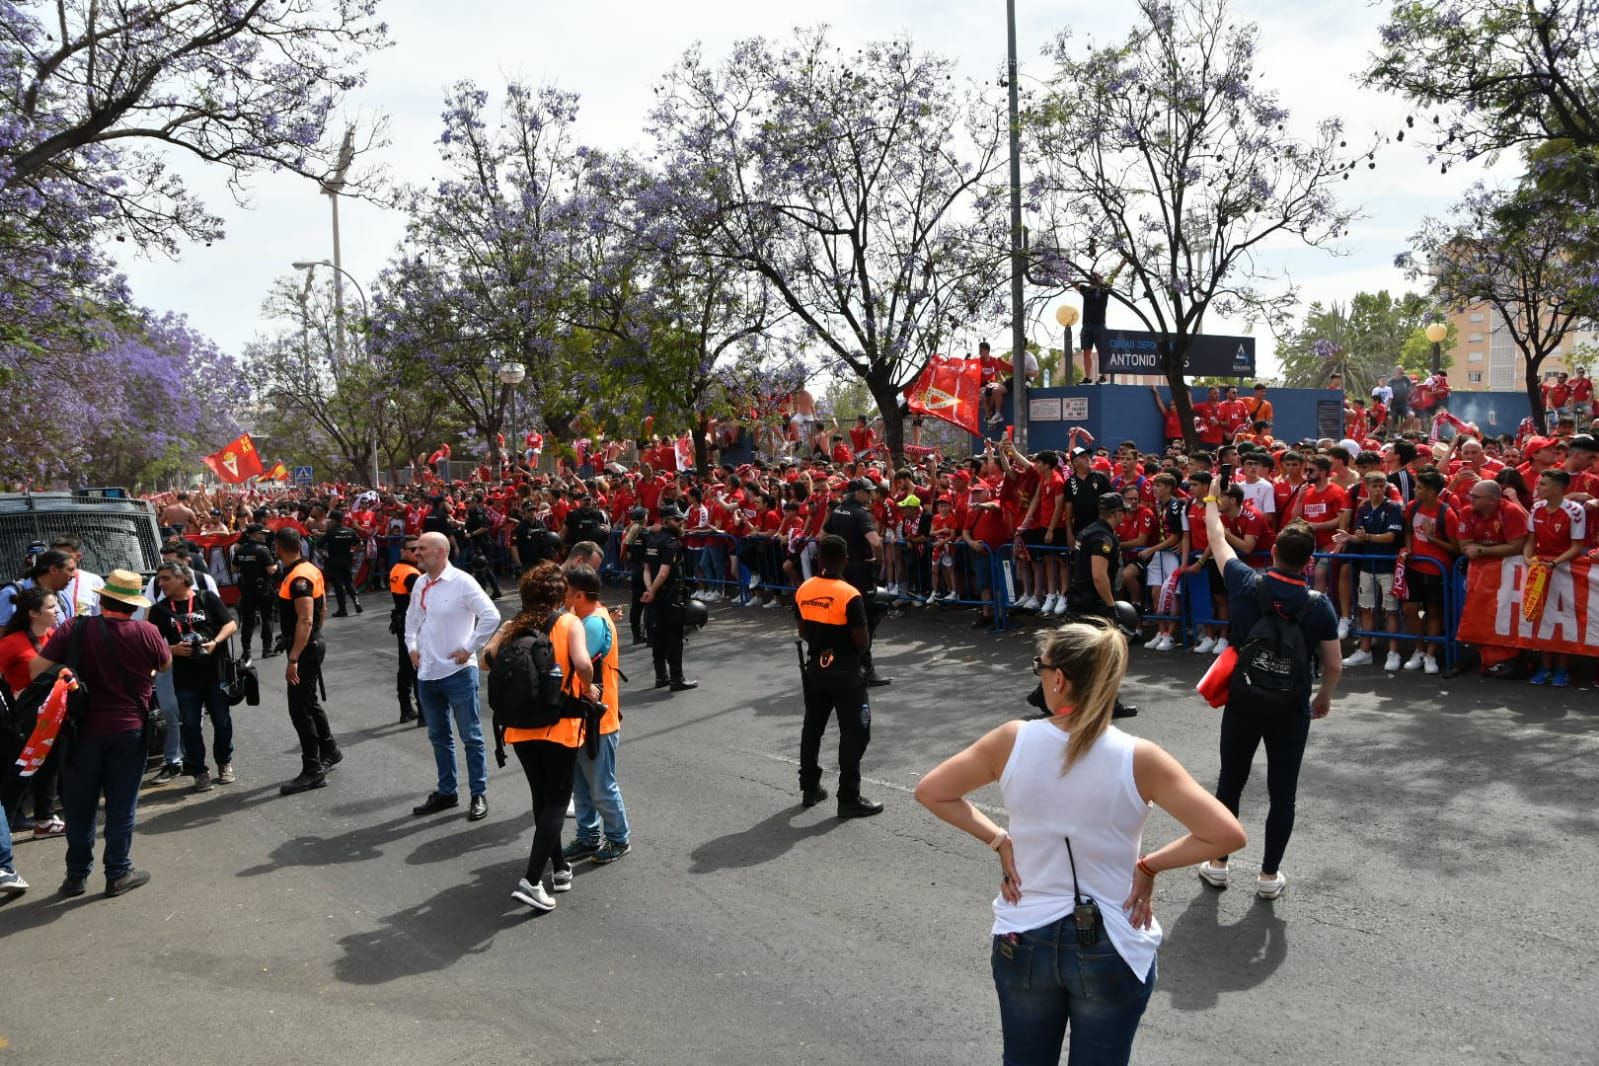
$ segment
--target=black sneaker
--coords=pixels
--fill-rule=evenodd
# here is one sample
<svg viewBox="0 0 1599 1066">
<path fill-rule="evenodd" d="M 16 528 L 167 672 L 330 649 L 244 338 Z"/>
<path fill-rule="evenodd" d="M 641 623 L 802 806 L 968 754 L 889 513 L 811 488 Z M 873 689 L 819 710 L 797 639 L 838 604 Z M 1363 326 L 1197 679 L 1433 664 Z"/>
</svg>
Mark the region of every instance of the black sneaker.
<svg viewBox="0 0 1599 1066">
<path fill-rule="evenodd" d="M 152 780 L 152 784 L 159 785 L 169 783 L 182 775 L 182 768 L 180 764 L 165 764 Z"/>
<path fill-rule="evenodd" d="M 329 616 L 332 618 L 341 618 L 348 617 L 349 613 L 346 609 L 341 609 L 334 612 Z"/>
<path fill-rule="evenodd" d="M 314 789 L 325 787 L 326 783 L 325 773 L 318 771 L 303 771 L 296 778 L 280 786 L 280 794 L 287 796 Z"/>
<path fill-rule="evenodd" d="M 696 680 L 675 679 L 670 682 L 669 687 L 671 692 L 677 692 L 697 689 L 699 682 Z"/>
<path fill-rule="evenodd" d="M 575 839 L 563 848 L 563 856 L 567 862 L 571 863 L 581 861 L 590 858 L 599 850 L 600 846 L 598 842 L 592 842 Z"/>
<path fill-rule="evenodd" d="M 356 614 L 359 615 L 363 613 L 363 607 L 359 602 L 355 602 L 353 606 Z"/>
<path fill-rule="evenodd" d="M 409 722 L 415 721 L 419 718 L 416 710 L 406 707 L 402 707 L 399 720 L 402 724 Z"/>
<path fill-rule="evenodd" d="M 817 788 L 802 789 L 802 807 L 811 808 L 827 798 L 830 794 L 825 787 L 817 786 Z"/>
<path fill-rule="evenodd" d="M 86 893 L 86 878 L 69 876 L 62 882 L 58 892 L 61 896 L 69 898 L 81 896 Z"/>
<path fill-rule="evenodd" d="M 881 687 L 886 686 L 892 683 L 892 678 L 885 677 L 873 671 L 866 676 L 863 683 L 868 687 Z"/>
<path fill-rule="evenodd" d="M 212 777 L 209 771 L 202 771 L 195 775 L 194 783 L 191 789 L 197 793 L 202 793 L 211 791 L 214 787 Z"/>
<path fill-rule="evenodd" d="M 152 876 L 146 871 L 131 868 L 127 873 L 115 879 L 108 879 L 105 893 L 106 897 L 115 897 L 131 891 L 149 882 Z"/>
<path fill-rule="evenodd" d="M 343 761 L 344 757 L 340 748 L 335 745 L 332 750 L 321 757 L 321 762 L 324 773 L 332 771 L 337 765 Z"/>
<path fill-rule="evenodd" d="M 662 676 L 658 676 L 655 680 L 653 687 L 658 689 L 667 687 L 670 683 L 669 678 Z"/>
<path fill-rule="evenodd" d="M 595 851 L 591 861 L 596 865 L 610 864 L 631 852 L 631 843 L 620 843 L 607 840 Z"/>
</svg>

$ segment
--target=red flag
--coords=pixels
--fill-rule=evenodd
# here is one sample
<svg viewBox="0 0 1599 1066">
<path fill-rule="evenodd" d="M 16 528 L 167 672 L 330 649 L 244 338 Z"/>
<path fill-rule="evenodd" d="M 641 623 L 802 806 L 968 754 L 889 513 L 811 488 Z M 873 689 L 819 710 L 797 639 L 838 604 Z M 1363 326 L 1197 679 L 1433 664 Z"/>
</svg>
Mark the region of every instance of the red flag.
<svg viewBox="0 0 1599 1066">
<path fill-rule="evenodd" d="M 244 434 L 216 453 L 205 457 L 203 461 L 222 481 L 234 484 L 242 483 L 253 477 L 262 476 L 263 469 L 260 457 L 248 434 Z"/>
<path fill-rule="evenodd" d="M 677 470 L 682 471 L 692 470 L 694 463 L 694 448 L 691 435 L 686 433 L 674 442 L 673 449 Z"/>
<path fill-rule="evenodd" d="M 276 463 L 264 476 L 265 480 L 276 481 L 284 481 L 289 479 L 290 473 L 281 461 Z"/>
<path fill-rule="evenodd" d="M 920 375 L 905 391 L 908 407 L 912 412 L 929 415 L 951 423 L 974 435 L 980 434 L 979 414 L 981 387 L 981 366 L 979 361 L 933 355 Z"/>
</svg>

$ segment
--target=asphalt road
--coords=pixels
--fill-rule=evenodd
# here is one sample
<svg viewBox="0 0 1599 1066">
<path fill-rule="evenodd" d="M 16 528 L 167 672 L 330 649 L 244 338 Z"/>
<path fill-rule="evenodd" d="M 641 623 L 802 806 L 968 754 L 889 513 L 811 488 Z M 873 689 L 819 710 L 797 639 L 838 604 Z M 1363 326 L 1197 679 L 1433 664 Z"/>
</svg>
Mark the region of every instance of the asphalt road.
<svg viewBox="0 0 1599 1066">
<path fill-rule="evenodd" d="M 531 837 L 528 795 L 516 762 L 491 774 L 489 820 L 409 815 L 434 782 L 425 734 L 396 722 L 386 609 L 330 623 L 329 707 L 347 756 L 327 789 L 282 799 L 277 786 L 298 769 L 282 695 L 281 658 L 264 661 L 264 705 L 236 717 L 238 783 L 198 797 L 177 786 L 145 789 L 133 856 L 154 881 L 122 899 L 59 899 L 63 841 L 18 842 L 18 865 L 35 890 L 0 909 L 0 1063 L 326 1063 L 961 1064 L 999 1061 L 999 1028 L 987 960 L 988 903 L 998 884 L 993 856 L 913 803 L 916 775 L 1023 707 L 1031 645 L 1025 635 L 972 635 L 964 614 L 889 620 L 880 634 L 879 664 L 898 680 L 875 693 L 867 792 L 889 805 L 882 817 L 848 824 L 797 804 L 797 673 L 786 612 L 719 608 L 687 654 L 701 690 L 669 698 L 651 691 L 648 660 L 630 648 L 620 775 L 634 829 L 634 853 L 608 868 L 585 866 L 555 912 L 537 917 L 510 899 Z M 1394 681 L 1362 669 L 1310 741 L 1284 899 L 1267 905 L 1240 888 L 1216 894 L 1185 872 L 1161 877 L 1156 910 L 1167 931 L 1155 993 L 1134 1050 L 1135 1063 L 1593 1063 L 1598 1040 L 1599 693 L 1409 675 Z M 1191 694 L 1201 657 L 1136 651 L 1129 691 L 1143 712 L 1129 728 L 1166 746 L 1207 785 L 1215 775 L 1217 715 Z M 1252 838 L 1236 869 L 1258 857 L 1265 803 L 1260 761 L 1243 816 Z M 1145 837 L 1153 847 L 1175 832 L 1158 812 Z"/>
</svg>

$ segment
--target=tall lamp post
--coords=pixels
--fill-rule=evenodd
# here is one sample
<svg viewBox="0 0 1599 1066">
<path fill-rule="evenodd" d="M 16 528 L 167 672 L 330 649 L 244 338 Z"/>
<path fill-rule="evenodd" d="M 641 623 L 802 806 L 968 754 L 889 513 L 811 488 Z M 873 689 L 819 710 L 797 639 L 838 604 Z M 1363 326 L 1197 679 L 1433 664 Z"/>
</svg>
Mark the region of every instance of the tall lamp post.
<svg viewBox="0 0 1599 1066">
<path fill-rule="evenodd" d="M 318 266 L 330 267 L 335 273 L 335 355 L 337 368 L 342 372 L 345 363 L 344 326 L 341 279 L 347 278 L 354 287 L 361 301 L 363 319 L 370 320 L 369 306 L 363 290 L 354 277 L 333 261 L 324 259 L 292 262 L 293 268 L 306 271 L 306 284 L 299 297 L 302 310 L 302 323 L 306 323 L 305 310 L 314 270 Z M 369 445 L 374 489 L 380 488 L 379 478 L 376 424 L 375 419 L 369 431 Z M 335 210 L 335 233 L 337 215 Z"/>
<path fill-rule="evenodd" d="M 1026 334 L 1024 318 L 1024 282 L 1025 260 L 1022 221 L 1019 100 L 1015 0 L 1006 0 L 1008 52 L 1009 163 L 1011 243 L 1011 294 L 1013 379 L 1015 383 L 1013 395 L 1013 427 L 1016 447 L 1025 453 L 1027 449 L 1028 381 L 1026 370 Z"/>
<path fill-rule="evenodd" d="M 1432 344 L 1431 353 L 1431 371 L 1435 375 L 1442 371 L 1442 342 L 1447 338 L 1448 328 L 1445 323 L 1435 322 L 1425 327 L 1425 337 Z"/>
<path fill-rule="evenodd" d="M 340 359 L 344 357 L 344 338 L 343 334 L 344 314 L 342 278 L 350 276 L 342 269 L 342 261 L 338 207 L 340 194 L 346 185 L 347 173 L 353 160 L 355 130 L 352 126 L 347 128 L 339 153 L 334 173 L 321 182 L 323 194 L 329 197 L 331 205 L 333 249 L 333 260 L 329 265 L 335 269 L 335 315 L 337 324 L 336 345 Z"/>
<path fill-rule="evenodd" d="M 1073 368 L 1072 343 L 1072 328 L 1079 320 L 1081 314 L 1075 306 L 1067 304 L 1057 308 L 1055 315 L 1057 323 L 1063 327 L 1063 385 L 1072 385 Z"/>
<path fill-rule="evenodd" d="M 511 432 L 507 435 L 514 443 L 516 430 L 515 408 L 516 400 L 516 387 L 526 378 L 526 371 L 524 365 L 518 362 L 506 362 L 499 367 L 498 376 L 502 384 L 506 386 L 510 403 L 509 428 Z"/>
</svg>

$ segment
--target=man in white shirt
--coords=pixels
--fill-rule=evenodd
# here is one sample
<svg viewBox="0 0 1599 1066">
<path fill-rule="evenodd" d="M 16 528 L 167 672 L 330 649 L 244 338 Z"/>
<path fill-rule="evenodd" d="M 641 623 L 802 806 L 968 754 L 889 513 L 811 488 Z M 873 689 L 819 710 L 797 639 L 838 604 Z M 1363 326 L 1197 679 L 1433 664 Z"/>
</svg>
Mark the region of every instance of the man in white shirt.
<svg viewBox="0 0 1599 1066">
<path fill-rule="evenodd" d="M 99 591 L 104 585 L 104 579 L 82 567 L 83 555 L 81 539 L 77 535 L 64 533 L 54 536 L 49 544 L 51 548 L 67 552 L 77 562 L 77 568 L 64 593 L 72 605 L 72 616 L 83 615 L 95 615 L 99 613 Z"/>
<path fill-rule="evenodd" d="M 437 788 L 412 814 L 424 815 L 458 806 L 454 739 L 451 730 L 452 717 L 465 749 L 470 790 L 469 821 L 486 817 L 487 758 L 479 710 L 479 685 L 476 658 L 500 625 L 500 613 L 478 583 L 468 574 L 449 564 L 450 542 L 441 533 L 429 532 L 418 538 L 417 565 L 423 571 L 413 588 L 405 624 L 405 642 L 417 675 L 419 704 L 434 749 L 438 778 Z"/>
<path fill-rule="evenodd" d="M 1237 482 L 1244 493 L 1247 501 L 1251 502 L 1262 515 L 1274 515 L 1276 511 L 1274 484 L 1261 475 L 1271 467 L 1271 459 L 1258 451 L 1248 453 L 1242 460 L 1244 478 Z"/>
</svg>

